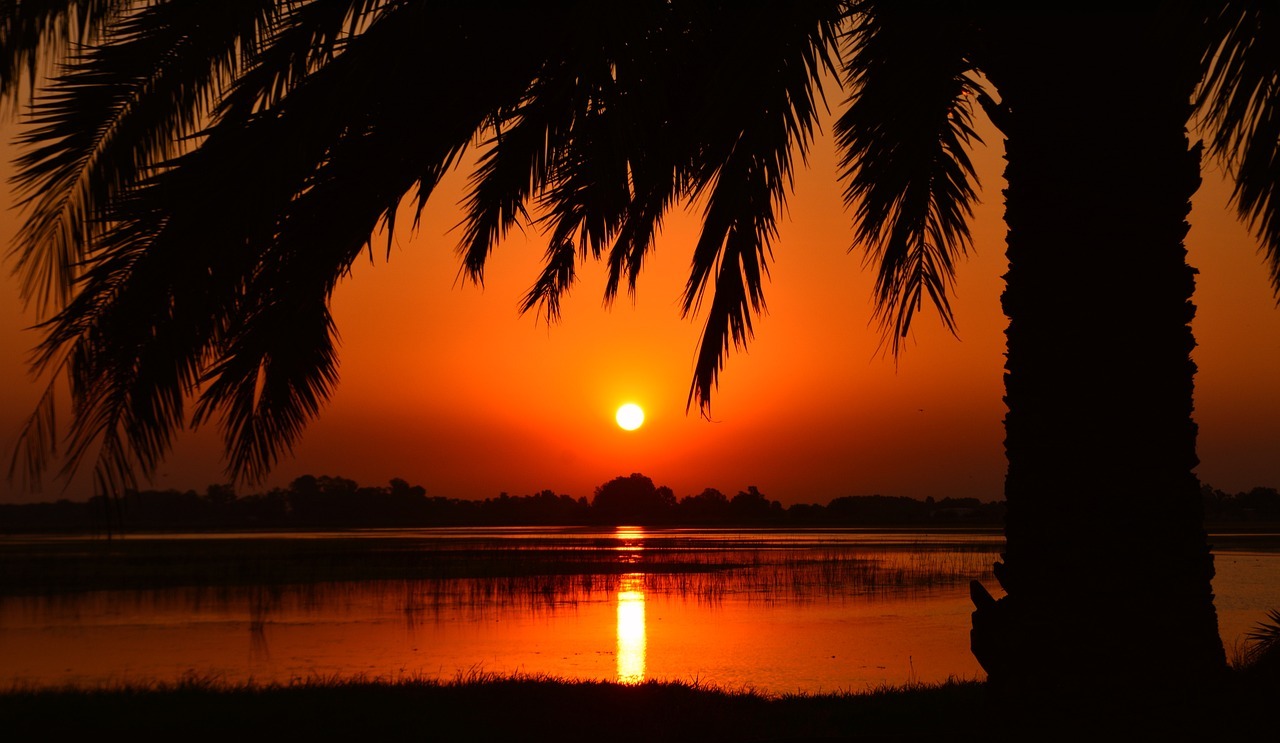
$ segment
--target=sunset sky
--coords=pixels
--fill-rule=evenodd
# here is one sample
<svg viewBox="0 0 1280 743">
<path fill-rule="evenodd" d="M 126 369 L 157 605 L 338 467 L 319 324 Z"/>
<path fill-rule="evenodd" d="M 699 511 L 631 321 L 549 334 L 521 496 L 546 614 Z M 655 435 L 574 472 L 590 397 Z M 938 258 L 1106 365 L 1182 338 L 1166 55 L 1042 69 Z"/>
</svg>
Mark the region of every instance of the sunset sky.
<svg viewBox="0 0 1280 743">
<path fill-rule="evenodd" d="M 340 335 L 340 387 L 302 442 L 265 483 L 239 486 L 242 494 L 281 485 L 302 474 L 345 476 L 373 486 L 399 476 L 437 496 L 475 498 L 549 490 L 589 498 L 595 486 L 617 476 L 639 471 L 683 497 L 711 486 L 732 494 L 751 485 L 786 505 L 863 494 L 999 499 L 1004 475 L 1002 377 L 1005 320 L 998 304 L 1005 270 L 1000 137 L 984 123 L 975 159 L 983 187 L 973 226 L 976 253 L 960 264 L 954 300 L 960 339 L 950 337 L 932 313 L 922 315 L 899 362 L 879 353 L 870 300 L 873 277 L 859 250 L 850 255 L 851 221 L 841 203 L 830 136 L 816 141 L 781 224 L 766 292 L 768 307 L 748 352 L 730 356 L 708 420 L 684 409 L 703 318 L 680 319 L 679 302 L 697 229 L 697 207 L 671 214 L 636 293 L 603 310 L 604 269 L 586 265 L 557 325 L 518 313 L 518 302 L 537 275 L 545 243 L 535 226 L 512 234 L 490 259 L 484 288 L 460 282 L 454 250 L 466 173 L 457 171 L 434 198 L 416 235 L 403 217 L 388 259 L 382 239 L 336 291 L 333 308 Z M 1208 163 L 1191 218 L 1190 263 L 1198 268 L 1196 413 L 1202 481 L 1228 491 L 1280 483 L 1280 318 L 1255 241 L 1227 209 L 1229 190 L 1216 163 Z M 40 389 L 27 375 L 26 352 L 37 340 L 7 269 L 0 315 L 0 439 L 6 466 L 20 427 Z M 151 486 L 186 490 L 225 481 L 220 442 L 211 428 L 184 437 Z M 87 497 L 83 477 L 64 491 L 57 482 L 36 494 L 4 484 L 2 502 Z M 647 412 L 644 425 L 633 433 L 619 429 L 613 414 L 623 402 L 636 402 Z M 5 144 L 0 175 L 11 174 L 13 123 L 0 127 Z M 0 238 L 9 246 L 19 215 L 11 208 L 0 214 Z"/>
</svg>

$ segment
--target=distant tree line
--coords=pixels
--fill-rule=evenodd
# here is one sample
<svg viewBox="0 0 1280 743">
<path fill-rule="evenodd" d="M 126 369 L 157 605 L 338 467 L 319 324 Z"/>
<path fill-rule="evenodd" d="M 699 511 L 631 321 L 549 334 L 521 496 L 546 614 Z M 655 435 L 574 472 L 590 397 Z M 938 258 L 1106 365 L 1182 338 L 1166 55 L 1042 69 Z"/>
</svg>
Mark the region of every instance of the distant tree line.
<svg viewBox="0 0 1280 743">
<path fill-rule="evenodd" d="M 132 490 L 111 502 L 100 496 L 84 501 L 63 500 L 29 504 L 0 504 L 0 532 L 99 531 L 123 527 L 126 531 L 533 525 L 591 525 L 706 526 L 729 525 L 780 526 L 899 526 L 944 525 L 998 526 L 1004 522 L 1004 503 L 967 498 L 915 499 L 898 496 L 871 495 L 838 497 L 825 504 L 796 504 L 786 507 L 751 486 L 731 497 L 712 487 L 678 499 L 669 487 L 655 485 L 650 478 L 636 472 L 598 485 L 591 500 L 547 491 L 517 497 L 504 493 L 478 501 L 428 495 L 424 488 L 395 477 L 387 486 L 362 486 L 348 478 L 305 475 L 285 487 L 240 496 L 230 484 L 209 485 L 202 494 L 194 490 Z M 1280 522 L 1280 494 L 1272 487 L 1231 494 L 1205 486 L 1202 490 L 1208 523 Z"/>
<path fill-rule="evenodd" d="M 1201 489 L 1207 523 L 1215 523 L 1280 522 L 1280 491 L 1272 487 L 1255 487 L 1250 490 L 1232 494 L 1204 485 Z"/>
</svg>

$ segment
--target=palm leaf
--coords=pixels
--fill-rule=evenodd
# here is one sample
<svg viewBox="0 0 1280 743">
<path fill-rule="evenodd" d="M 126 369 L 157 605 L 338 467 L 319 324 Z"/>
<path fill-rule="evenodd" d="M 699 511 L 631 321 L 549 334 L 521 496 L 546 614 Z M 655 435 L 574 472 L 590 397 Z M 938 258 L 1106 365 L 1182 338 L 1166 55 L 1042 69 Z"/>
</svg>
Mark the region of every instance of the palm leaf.
<svg viewBox="0 0 1280 743">
<path fill-rule="evenodd" d="M 612 302 L 624 280 L 632 293 L 664 214 L 678 199 L 707 197 L 703 233 L 697 244 L 683 305 L 685 315 L 697 313 L 709 293 L 711 298 L 689 400 L 707 412 L 717 375 L 731 347 L 744 347 L 751 335 L 750 314 L 764 311 L 763 286 L 775 214 L 789 188 L 794 146 L 803 158 L 816 119 L 817 81 L 830 62 L 843 3 L 815 2 L 729 8 L 710 3 L 669 3 L 651 10 L 636 39 L 613 38 L 593 52 L 607 60 L 611 75 L 575 99 L 576 116 L 563 146 L 549 147 L 545 156 L 552 168 L 541 202 L 552 228 L 546 267 L 523 301 L 523 311 L 541 306 L 550 320 L 558 315 L 560 294 L 572 285 L 578 256 L 599 255 L 603 243 L 610 242 L 605 302 Z M 512 169 L 511 183 L 524 188 L 529 181 L 525 164 Z M 514 219 L 519 193 L 508 188 L 507 220 Z M 489 246 L 497 231 L 485 231 L 473 245 Z M 484 176 L 496 178 L 496 166 Z"/>
<path fill-rule="evenodd" d="M 494 124 L 495 134 L 487 143 L 471 179 L 472 188 L 465 204 L 464 236 L 458 250 L 463 260 L 463 268 L 471 279 L 482 282 L 484 264 L 491 250 L 520 218 L 530 221 L 525 205 L 535 193 L 543 189 L 557 151 L 565 147 L 574 118 L 579 114 L 585 95 L 579 90 L 581 78 L 567 65 L 543 65 L 531 82 L 529 90 L 515 110 L 498 113 Z"/>
<path fill-rule="evenodd" d="M 23 297 L 44 309 L 68 301 L 80 266 L 102 230 L 100 209 L 141 177 L 191 145 L 190 136 L 207 123 L 210 103 L 218 98 L 217 85 L 234 76 L 245 58 L 256 48 L 256 32 L 269 22 L 277 4 L 272 0 L 236 0 L 219 4 L 167 3 L 148 7 L 113 24 L 101 44 L 76 55 L 68 71 L 54 78 L 51 91 L 39 97 L 19 142 L 26 150 L 17 162 L 19 171 L 13 182 L 28 213 L 15 242 L 16 270 L 22 277 Z"/>
<path fill-rule="evenodd" d="M 18 102 L 24 82 L 33 95 L 44 65 L 51 66 L 65 57 L 72 46 L 92 44 L 117 13 L 130 3 L 126 0 L 0 0 L 0 105 L 6 101 Z"/>
<path fill-rule="evenodd" d="M 258 479 L 296 440 L 336 383 L 336 359 L 327 304 L 334 287 L 380 226 L 393 229 L 398 203 L 413 189 L 424 200 L 479 127 L 526 91 L 533 67 L 511 62 L 471 65 L 461 74 L 433 76 L 412 96 L 404 96 L 402 82 L 384 71 L 405 66 L 406 58 L 443 70 L 465 51 L 475 51 L 476 37 L 519 58 L 530 23 L 516 14 L 498 28 L 480 9 L 401 3 L 343 40 L 340 52 L 301 78 L 269 108 L 239 119 L 246 109 L 227 105 L 195 147 L 120 194 L 99 210 L 107 226 L 85 268 L 78 293 L 49 325 L 37 364 L 56 371 L 65 368 L 74 401 L 68 468 L 92 457 L 99 482 L 117 491 L 130 473 L 149 474 L 169 448 L 173 433 L 185 423 L 184 401 L 203 385 L 193 422 L 219 418 L 227 441 L 229 468 L 236 478 Z M 451 116 L 435 116 L 440 101 L 451 101 Z"/>
<path fill-rule="evenodd" d="M 1244 658 L 1246 666 L 1250 670 L 1267 672 L 1280 676 L 1280 610 L 1268 610 L 1267 619 L 1261 622 L 1245 634 L 1246 646 Z"/>
<path fill-rule="evenodd" d="M 608 274 L 603 298 L 606 306 L 614 300 L 625 274 L 630 292 L 634 292 L 640 266 L 664 214 L 687 185 L 691 145 L 677 137 L 668 121 L 680 117 L 681 103 L 668 94 L 680 53 L 678 47 L 686 25 L 676 8 L 663 7 L 643 16 L 633 16 L 623 30 L 605 37 L 610 43 L 599 51 L 603 63 L 590 66 L 607 74 L 597 75 L 590 99 L 583 102 L 567 143 L 557 151 L 548 188 L 542 193 L 540 205 L 552 227 L 548 267 L 521 306 L 525 312 L 541 302 L 549 320 L 558 314 L 558 294 L 569 287 L 564 280 L 574 244 L 580 257 L 607 258 Z"/>
<path fill-rule="evenodd" d="M 261 41 L 253 58 L 254 64 L 234 79 L 233 86 L 222 102 L 223 116 L 235 120 L 245 120 L 254 114 L 272 108 L 288 93 L 335 58 L 351 40 L 361 35 L 384 15 L 404 9 L 405 0 L 317 0 L 283 3 L 277 1 L 278 12 L 275 22 L 261 31 Z"/>
<path fill-rule="evenodd" d="M 835 128 L 841 152 L 845 202 L 855 216 L 855 244 L 865 247 L 868 262 L 877 266 L 876 315 L 885 341 L 895 357 L 925 297 L 938 311 L 945 326 L 954 333 L 956 327 L 948 297 L 954 278 L 955 259 L 968 251 L 971 241 L 967 221 L 971 217 L 977 179 L 967 152 L 972 142 L 980 141 L 971 126 L 971 105 L 981 92 L 972 75 L 974 69 L 964 45 L 968 40 L 961 21 L 935 12 L 915 12 L 911 6 L 887 3 L 862 3 L 862 13 L 848 35 L 845 74 L 851 97 Z"/>
<path fill-rule="evenodd" d="M 708 195 L 702 234 L 695 249 L 683 301 L 685 315 L 698 311 L 714 272 L 714 294 L 700 344 L 688 401 L 709 416 L 711 397 L 730 347 L 744 348 L 752 334 L 750 314 L 764 312 L 763 285 L 772 238 L 776 235 L 775 214 L 790 187 L 793 150 L 803 159 L 811 138 L 821 97 L 820 78 L 830 67 L 841 7 L 833 4 L 791 4 L 785 11 L 774 7 L 757 15 L 745 11 L 732 17 L 734 27 L 718 30 L 716 52 L 722 65 L 703 65 L 709 75 L 700 91 L 707 107 L 697 113 L 693 130 L 704 144 L 698 158 L 706 165 L 696 177 L 695 193 Z"/>
<path fill-rule="evenodd" d="M 1221 159 L 1234 177 L 1233 206 L 1262 242 L 1270 267 L 1273 288 L 1280 298 L 1280 177 L 1280 69 L 1280 9 L 1274 3 L 1230 0 L 1217 5 L 1207 24 L 1202 83 L 1196 105 L 1209 132 L 1209 151 Z"/>
</svg>

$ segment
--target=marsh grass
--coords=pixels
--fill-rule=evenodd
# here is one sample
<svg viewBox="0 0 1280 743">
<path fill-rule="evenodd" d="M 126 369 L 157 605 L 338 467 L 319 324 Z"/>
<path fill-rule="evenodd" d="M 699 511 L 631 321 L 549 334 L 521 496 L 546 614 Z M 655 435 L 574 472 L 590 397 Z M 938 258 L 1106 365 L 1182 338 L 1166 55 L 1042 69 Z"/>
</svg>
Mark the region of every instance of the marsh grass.
<svg viewBox="0 0 1280 743">
<path fill-rule="evenodd" d="M 64 540 L 0 543 L 0 595 L 36 595 L 130 589 L 273 587 L 352 582 L 399 581 L 432 586 L 419 592 L 427 605 L 446 601 L 552 604 L 615 589 L 621 574 L 644 574 L 646 591 L 714 601 L 736 592 L 762 601 L 933 589 L 988 576 L 997 546 L 820 546 L 755 539 L 696 540 L 677 537 L 651 538 L 642 545 L 622 544 L 616 539 L 464 539 L 436 541 L 397 537 L 373 538 L 336 537 L 295 538 Z"/>
<path fill-rule="evenodd" d="M 390 551 L 404 559 L 387 563 L 386 552 L 368 540 L 358 543 L 369 561 L 360 572 L 332 571 L 333 561 L 311 562 L 312 541 L 294 550 L 283 550 L 281 544 L 249 540 L 242 553 L 227 552 L 227 543 L 187 542 L 183 559 L 169 551 L 172 545 L 141 542 L 117 548 L 117 562 L 105 566 L 85 552 L 71 561 L 54 549 L 55 559 L 75 568 L 54 575 L 75 574 L 76 579 L 60 584 L 56 576 L 5 600 L 27 617 L 85 612 L 107 617 L 122 611 L 215 611 L 246 616 L 252 637 L 260 639 L 271 618 L 290 611 L 323 611 L 327 607 L 361 604 L 401 613 L 410 628 L 444 611 L 463 610 L 473 618 L 519 613 L 556 612 L 582 603 L 612 600 L 625 580 L 646 594 L 713 606 L 730 598 L 761 604 L 862 600 L 921 594 L 987 577 L 995 554 L 978 550 L 882 548 L 761 547 L 735 544 L 710 551 L 685 545 L 678 549 L 639 551 L 636 558 L 616 563 L 616 551 L 607 548 L 469 549 Z M 270 573 L 279 580 L 263 580 Z M 91 581 L 96 590 L 83 589 Z"/>
</svg>

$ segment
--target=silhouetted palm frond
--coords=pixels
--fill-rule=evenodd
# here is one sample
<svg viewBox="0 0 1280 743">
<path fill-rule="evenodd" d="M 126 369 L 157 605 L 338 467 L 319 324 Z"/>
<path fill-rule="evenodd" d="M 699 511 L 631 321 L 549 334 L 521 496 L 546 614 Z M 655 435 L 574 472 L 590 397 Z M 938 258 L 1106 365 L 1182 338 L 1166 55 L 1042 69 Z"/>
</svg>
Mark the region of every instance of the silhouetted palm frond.
<svg viewBox="0 0 1280 743">
<path fill-rule="evenodd" d="M 690 161 L 686 142 L 675 135 L 676 122 L 684 121 L 685 102 L 672 87 L 674 71 L 695 41 L 689 19 L 681 12 L 689 6 L 650 3 L 628 5 L 628 13 L 619 24 L 604 18 L 594 45 L 576 66 L 578 79 L 589 84 L 575 101 L 571 135 L 563 140 L 549 165 L 549 180 L 538 201 L 551 234 L 547 267 L 522 304 L 524 312 L 540 305 L 549 320 L 558 314 L 558 296 L 570 286 L 574 256 L 600 258 L 606 254 L 609 272 L 603 301 L 612 303 L 625 273 L 632 292 L 641 261 L 666 210 L 686 188 Z"/>
<path fill-rule="evenodd" d="M 342 54 L 281 99 L 279 119 L 268 122 L 266 151 L 289 147 L 277 138 L 309 121 L 325 121 L 331 128 L 311 126 L 315 143 L 295 142 L 289 146 L 306 151 L 294 168 L 289 162 L 274 167 L 283 172 L 296 171 L 300 178 L 281 189 L 270 231 L 255 245 L 257 257 L 242 306 L 235 312 L 196 412 L 197 423 L 221 410 L 232 472 L 252 478 L 264 476 L 273 462 L 296 441 L 337 380 L 328 305 L 329 295 L 380 226 L 392 234 L 398 205 L 406 193 L 417 190 L 420 207 L 481 125 L 528 84 L 528 72 L 519 66 L 473 65 L 455 75 L 434 76 L 419 88 L 420 96 L 404 96 L 401 81 L 382 72 L 403 64 L 403 49 L 413 49 L 427 27 L 442 36 L 414 54 L 420 63 L 443 67 L 460 51 L 443 36 L 461 25 L 472 30 L 483 27 L 480 13 L 452 17 L 448 24 L 421 16 L 424 6 L 417 5 L 379 19 L 366 31 L 348 42 Z M 489 42 L 517 51 L 518 24 L 489 31 Z M 436 103 L 450 100 L 454 107 L 449 116 L 437 116 Z M 339 113 L 327 111 L 336 99 L 348 102 Z M 254 148 L 234 145 L 227 154 Z M 233 138 L 252 127 L 227 132 Z M 245 166 L 269 167 L 249 159 Z"/>
<path fill-rule="evenodd" d="M 315 68 L 288 79 L 290 88 L 265 93 L 238 86 L 191 147 L 166 160 L 161 146 L 150 162 L 116 163 L 129 174 L 110 195 L 89 190 L 85 210 L 99 225 L 81 246 L 85 252 L 74 295 L 50 322 L 38 353 L 38 368 L 68 378 L 74 403 L 66 466 L 94 459 L 98 480 L 114 492 L 154 468 L 185 421 L 184 399 L 200 392 L 194 423 L 221 417 L 234 476 L 256 479 L 292 444 L 329 394 L 337 374 L 327 302 L 335 285 L 381 224 L 390 231 L 400 199 L 416 188 L 420 206 L 484 122 L 526 90 L 532 70 L 495 53 L 535 58 L 529 18 L 514 14 L 498 25 L 482 9 L 414 3 L 388 3 L 341 38 L 333 55 L 311 60 Z M 414 63 L 441 70 L 491 44 L 492 55 L 451 75 L 431 75 L 411 97 L 390 71 Z M 34 416 L 23 444 L 28 474 L 40 471 L 44 461 L 32 452 L 48 450 L 48 417 L 42 409 Z M 78 145 L 46 126 L 31 140 L 55 160 Z M 154 125 L 157 135 L 180 139 L 186 131 L 172 118 Z M 32 184 L 58 174 L 28 167 Z M 191 100 L 169 100 L 173 117 Z M 261 38 L 273 38 L 277 30 L 267 21 Z M 110 41 L 93 59 L 116 52 Z"/>
<path fill-rule="evenodd" d="M 97 211 L 176 155 L 194 145 L 191 137 L 208 123 L 210 109 L 220 97 L 220 87 L 237 74 L 256 51 L 258 30 L 270 24 L 277 5 L 273 0 L 236 0 L 219 4 L 165 3 L 146 7 L 109 26 L 101 43 L 73 56 L 69 68 L 53 79 L 50 90 L 38 96 L 19 143 L 25 146 L 14 182 L 28 214 L 14 245 L 25 300 L 35 300 L 42 309 L 67 302 L 84 260 L 105 225 Z"/>
<path fill-rule="evenodd" d="M 28 94 L 32 94 L 40 83 L 41 65 L 54 65 L 66 56 L 72 46 L 92 43 L 124 3 L 119 0 L 0 0 L 0 103 L 19 101 L 25 85 Z"/>
<path fill-rule="evenodd" d="M 867 263 L 877 267 L 876 312 L 884 337 L 895 357 L 926 294 L 948 329 L 956 331 L 948 296 L 954 277 L 954 263 L 970 246 L 968 223 L 976 197 L 977 178 L 967 152 L 972 142 L 980 141 L 971 126 L 971 108 L 980 92 L 970 51 L 973 34 L 965 32 L 965 18 L 936 12 L 923 13 L 898 3 L 863 3 L 864 10 L 846 38 L 845 76 L 852 97 L 837 123 L 836 133 L 842 156 L 845 203 L 855 214 L 855 247 L 860 243 L 867 251 Z"/>
<path fill-rule="evenodd" d="M 1266 654 L 1275 653 L 1280 653 L 1280 609 L 1274 609 L 1267 612 L 1268 619 L 1261 622 L 1252 630 L 1245 634 L 1247 639 L 1255 644 L 1258 652 Z"/>
<path fill-rule="evenodd" d="M 823 73 L 834 72 L 832 60 L 842 8 L 831 4 L 808 7 L 797 2 L 783 11 L 733 14 L 738 30 L 717 34 L 716 64 L 702 92 L 709 97 L 693 129 L 706 144 L 698 155 L 699 171 L 695 173 L 694 195 L 706 195 L 702 232 L 693 254 L 691 273 L 684 293 L 683 312 L 697 312 L 715 273 L 713 294 L 696 361 L 688 402 L 708 414 L 712 393 L 730 347 L 744 347 L 752 334 L 750 314 L 764 311 L 763 285 L 776 226 L 776 210 L 781 208 L 792 184 L 792 154 L 805 158 L 823 99 L 819 82 Z"/>
<path fill-rule="evenodd" d="M 502 118 L 474 180 L 467 233 L 462 248 L 467 272 L 476 276 L 492 243 L 519 218 L 529 195 L 540 191 L 540 207 L 552 230 L 546 268 L 522 303 L 525 311 L 541 306 L 549 320 L 557 317 L 560 294 L 572 285 L 577 257 L 601 257 L 607 244 L 606 304 L 613 300 L 624 281 L 631 292 L 666 211 L 679 200 L 706 198 L 703 231 L 694 253 L 683 304 L 685 315 L 698 313 L 709 288 L 711 299 L 688 402 L 706 412 L 727 351 L 745 345 L 751 334 L 750 315 L 764 310 L 763 287 L 775 216 L 791 185 L 792 154 L 805 155 L 817 118 L 822 74 L 835 71 L 832 56 L 845 4 L 828 0 L 811 2 L 727 7 L 714 3 L 640 4 L 624 20 L 604 19 L 588 45 L 569 45 L 556 66 L 543 70 L 520 105 Z"/>
<path fill-rule="evenodd" d="M 706 210 L 682 304 L 686 315 L 708 310 L 688 400 L 706 413 L 727 353 L 751 339 L 751 314 L 761 313 L 776 216 L 790 188 L 794 156 L 804 157 L 823 101 L 819 80 L 833 71 L 839 28 L 851 6 L 842 0 L 762 4 L 642 1 L 611 10 L 592 4 L 505 8 L 498 16 L 481 7 L 396 0 L 234 1 L 223 3 L 55 2 L 46 13 L 10 7 L 5 22 L 24 30 L 5 54 L 66 43 L 80 27 L 95 43 L 65 57 L 69 64 L 37 99 L 17 179 L 29 212 L 16 249 L 28 296 L 57 308 L 37 349 L 37 369 L 69 382 L 74 403 L 65 456 L 69 472 L 92 458 L 103 486 L 115 491 L 153 470 L 188 417 L 185 405 L 195 395 L 191 423 L 221 422 L 232 475 L 257 479 L 294 443 L 338 379 L 328 296 L 377 229 L 392 232 L 401 199 L 415 193 L 418 216 L 444 173 L 484 134 L 465 219 L 463 272 L 478 281 L 492 246 L 535 205 L 551 236 L 546 267 L 523 301 L 525 311 L 541 306 L 552 320 L 582 258 L 606 259 L 605 302 L 611 302 L 624 282 L 632 292 L 667 210 L 678 201 L 700 198 Z M 51 406 L 41 404 L 24 431 L 22 471 L 37 477 L 58 445 Z M 425 69 L 408 94 L 397 70 Z"/>
<path fill-rule="evenodd" d="M 1209 129 L 1210 151 L 1224 161 L 1236 181 L 1232 201 L 1239 214 L 1261 240 L 1270 264 L 1273 288 L 1280 295 L 1280 119 L 1280 8 L 1274 3 L 1246 0 L 1228 0 L 1217 4 L 1216 13 L 1208 19 L 1203 66 L 1204 74 L 1198 106 Z"/>
<path fill-rule="evenodd" d="M 1245 635 L 1245 644 L 1241 661 L 1241 668 L 1247 672 L 1280 678 L 1280 610 L 1272 609 L 1267 614 L 1267 620 L 1260 622 Z"/>
</svg>

